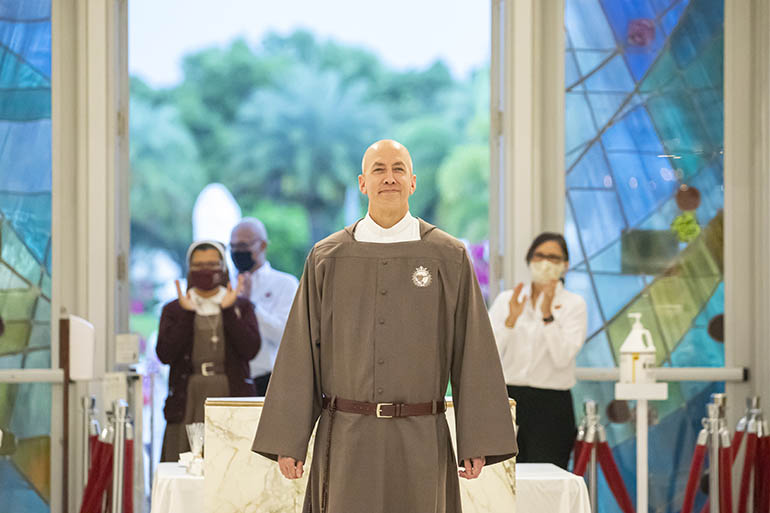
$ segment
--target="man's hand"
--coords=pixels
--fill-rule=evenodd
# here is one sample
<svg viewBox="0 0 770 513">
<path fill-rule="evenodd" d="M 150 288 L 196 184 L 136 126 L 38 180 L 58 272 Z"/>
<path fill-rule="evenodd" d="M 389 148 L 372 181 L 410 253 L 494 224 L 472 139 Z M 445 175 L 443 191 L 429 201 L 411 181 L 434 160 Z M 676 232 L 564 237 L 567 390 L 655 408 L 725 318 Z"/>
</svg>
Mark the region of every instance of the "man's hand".
<svg viewBox="0 0 770 513">
<path fill-rule="evenodd" d="M 242 289 L 243 285 L 243 277 L 239 275 L 237 287 L 234 291 L 230 283 L 227 284 L 227 291 L 222 300 L 221 305 L 222 309 L 228 308 L 234 304 Z"/>
<path fill-rule="evenodd" d="M 515 327 L 517 320 L 523 311 L 527 300 L 527 296 L 523 297 L 522 301 L 519 301 L 519 297 L 524 286 L 524 283 L 519 283 L 515 288 L 509 304 L 509 314 L 504 324 L 509 328 Z"/>
<path fill-rule="evenodd" d="M 298 461 L 291 457 L 279 456 L 278 461 L 279 467 L 282 475 L 288 479 L 297 479 L 302 477 L 303 473 L 303 461 Z"/>
<path fill-rule="evenodd" d="M 188 290 L 186 294 L 182 293 L 180 284 L 179 280 L 175 280 L 175 283 L 178 295 L 178 300 L 181 307 L 186 310 L 191 311 L 195 311 L 195 305 L 192 299 Z"/>
<path fill-rule="evenodd" d="M 485 464 L 485 457 L 480 457 L 478 458 L 472 458 L 469 460 L 467 459 L 463 461 L 464 470 L 460 470 L 458 473 L 459 476 L 468 479 L 474 479 L 479 477 L 481 473 L 482 469 Z"/>
<path fill-rule="evenodd" d="M 252 283 L 252 272 L 242 272 L 244 273 L 239 273 L 238 277 L 239 285 L 242 283 L 242 287 L 240 292 L 238 295 L 245 298 L 250 299 L 251 295 Z M 241 278 L 244 280 L 241 282 Z"/>
</svg>

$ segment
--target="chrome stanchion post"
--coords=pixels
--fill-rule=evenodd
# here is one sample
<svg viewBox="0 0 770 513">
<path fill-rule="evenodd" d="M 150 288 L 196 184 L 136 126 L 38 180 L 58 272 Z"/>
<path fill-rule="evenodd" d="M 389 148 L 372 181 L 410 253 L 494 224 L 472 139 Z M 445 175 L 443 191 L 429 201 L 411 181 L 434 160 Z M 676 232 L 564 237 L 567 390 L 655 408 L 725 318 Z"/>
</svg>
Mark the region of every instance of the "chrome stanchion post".
<svg viewBox="0 0 770 513">
<path fill-rule="evenodd" d="M 124 463 L 125 447 L 126 425 L 128 410 L 128 405 L 126 401 L 120 399 L 114 402 L 113 410 L 114 414 L 114 428 L 113 463 L 112 507 L 111 509 L 112 513 L 122 513 L 123 495 Z"/>
<path fill-rule="evenodd" d="M 719 469 L 720 434 L 724 420 L 724 409 L 726 402 L 726 394 L 715 393 L 711 395 L 712 403 L 707 404 L 707 417 L 706 424 L 708 425 L 709 435 L 709 503 L 710 513 L 718 513 L 720 504 L 719 496 L 720 492 Z"/>
<path fill-rule="evenodd" d="M 597 513 L 597 456 L 596 452 L 597 446 L 597 441 L 599 438 L 599 428 L 600 428 L 596 402 L 592 400 L 587 400 L 584 405 L 587 426 L 585 439 L 587 444 L 583 450 L 590 450 L 589 485 L 589 493 L 591 505 L 591 512 Z"/>
</svg>

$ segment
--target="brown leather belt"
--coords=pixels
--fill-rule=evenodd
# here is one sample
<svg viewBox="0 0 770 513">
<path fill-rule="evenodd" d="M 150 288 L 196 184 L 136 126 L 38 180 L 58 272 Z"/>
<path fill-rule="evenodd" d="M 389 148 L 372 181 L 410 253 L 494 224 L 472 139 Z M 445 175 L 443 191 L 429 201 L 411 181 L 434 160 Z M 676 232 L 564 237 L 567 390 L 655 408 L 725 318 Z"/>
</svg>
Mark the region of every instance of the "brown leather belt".
<svg viewBox="0 0 770 513">
<path fill-rule="evenodd" d="M 375 416 L 378 418 L 395 418 L 415 416 L 431 415 L 446 412 L 446 403 L 444 400 L 410 404 L 385 402 L 377 403 L 364 402 L 344 399 L 337 397 L 335 400 L 335 410 L 343 412 Z M 330 408 L 332 401 L 331 397 L 323 396 L 323 408 L 326 409 Z"/>
<path fill-rule="evenodd" d="M 193 373 L 198 374 L 205 376 L 210 376 L 217 375 L 225 373 L 225 368 L 224 364 L 217 364 L 213 362 L 205 362 L 197 366 L 193 366 Z"/>
</svg>

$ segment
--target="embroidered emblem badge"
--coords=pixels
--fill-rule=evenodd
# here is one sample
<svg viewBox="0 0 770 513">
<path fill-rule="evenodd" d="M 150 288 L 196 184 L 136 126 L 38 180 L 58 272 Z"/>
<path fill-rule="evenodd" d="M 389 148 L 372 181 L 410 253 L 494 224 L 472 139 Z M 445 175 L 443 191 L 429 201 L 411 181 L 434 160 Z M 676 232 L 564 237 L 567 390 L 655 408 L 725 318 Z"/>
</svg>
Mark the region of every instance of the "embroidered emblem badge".
<svg viewBox="0 0 770 513">
<path fill-rule="evenodd" d="M 432 280 L 432 276 L 427 268 L 420 266 L 416 268 L 416 269 L 412 275 L 412 280 L 414 284 L 418 287 L 425 287 L 429 286 Z"/>
</svg>

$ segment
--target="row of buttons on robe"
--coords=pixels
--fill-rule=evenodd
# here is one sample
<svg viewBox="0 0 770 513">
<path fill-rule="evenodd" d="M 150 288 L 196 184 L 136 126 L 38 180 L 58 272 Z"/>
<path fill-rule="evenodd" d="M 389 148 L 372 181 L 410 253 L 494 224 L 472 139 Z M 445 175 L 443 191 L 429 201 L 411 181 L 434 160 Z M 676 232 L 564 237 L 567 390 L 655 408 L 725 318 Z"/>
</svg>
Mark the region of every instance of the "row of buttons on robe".
<svg viewBox="0 0 770 513">
<path fill-rule="evenodd" d="M 377 392 L 380 396 L 384 393 L 384 389 L 381 387 L 377 387 Z M 387 295 L 387 289 L 381 289 L 379 293 L 383 296 Z M 385 324 L 385 318 L 379 318 L 378 322 L 381 326 Z M 383 365 L 386 361 L 382 358 L 379 358 L 377 362 L 379 365 Z M 383 260 L 381 265 L 385 266 L 388 264 L 388 260 Z"/>
</svg>

